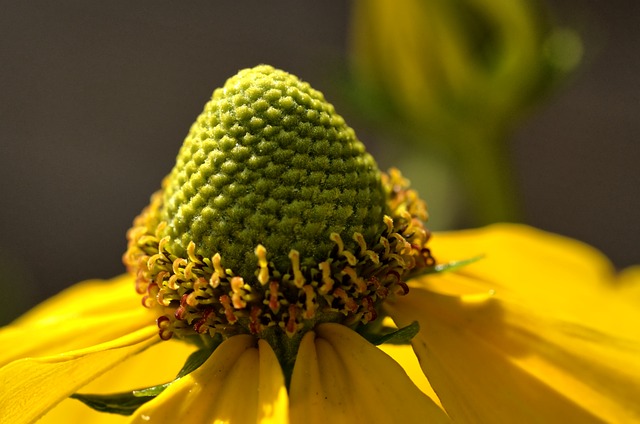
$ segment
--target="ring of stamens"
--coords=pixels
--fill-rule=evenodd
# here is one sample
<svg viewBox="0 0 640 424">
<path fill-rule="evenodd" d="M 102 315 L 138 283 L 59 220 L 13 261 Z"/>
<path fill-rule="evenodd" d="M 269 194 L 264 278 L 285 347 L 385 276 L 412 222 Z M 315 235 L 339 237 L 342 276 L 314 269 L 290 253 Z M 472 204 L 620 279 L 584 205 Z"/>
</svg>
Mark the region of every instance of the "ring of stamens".
<svg viewBox="0 0 640 424">
<path fill-rule="evenodd" d="M 256 248 L 256 272 L 254 276 L 240 276 L 222 266 L 224 261 L 219 252 L 208 258 L 196 254 L 196 245 L 192 242 L 188 245 L 186 257 L 177 257 L 167 249 L 169 237 L 160 237 L 164 223 L 158 217 L 162 202 L 161 191 L 154 194 L 150 204 L 136 219 L 128 234 L 128 249 L 123 258 L 128 270 L 136 276 L 136 289 L 146 307 L 159 309 L 161 314 L 157 321 L 161 338 L 168 339 L 174 335 L 184 337 L 196 334 L 222 335 L 226 337 L 240 333 L 261 334 L 277 325 L 290 337 L 317 321 L 332 321 L 350 325 L 376 320 L 380 303 L 389 295 L 403 295 L 409 291 L 404 281 L 409 274 L 436 264 L 426 244 L 430 234 L 423 224 L 427 217 L 426 207 L 397 170 L 393 169 L 381 177 L 386 192 L 390 215 L 384 217 L 383 231 L 374 243 L 368 243 L 360 233 L 353 233 L 353 239 L 358 247 L 352 251 L 346 249 L 341 236 L 335 232 L 330 235 L 334 247 L 327 259 L 313 268 L 304 267 L 297 251 L 290 250 L 290 271 L 282 275 L 269 261 L 267 250 L 259 244 Z"/>
</svg>

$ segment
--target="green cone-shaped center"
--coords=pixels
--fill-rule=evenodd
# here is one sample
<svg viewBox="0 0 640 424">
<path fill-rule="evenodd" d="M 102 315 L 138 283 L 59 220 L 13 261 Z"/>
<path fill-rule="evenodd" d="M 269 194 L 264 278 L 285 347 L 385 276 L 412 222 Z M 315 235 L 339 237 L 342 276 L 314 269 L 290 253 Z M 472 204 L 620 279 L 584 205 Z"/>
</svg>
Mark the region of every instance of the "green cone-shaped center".
<svg viewBox="0 0 640 424">
<path fill-rule="evenodd" d="M 255 278 L 256 264 L 255 248 L 259 243 L 267 248 L 268 259 L 283 274 L 290 268 L 289 251 L 298 250 L 303 265 L 312 266 L 327 258 L 335 244 L 330 238 L 331 233 L 339 233 L 347 246 L 358 246 L 351 238 L 358 231 L 371 243 L 382 230 L 386 202 L 377 165 L 350 128 L 320 93 L 294 76 L 266 65 L 244 70 L 228 80 L 223 88 L 217 89 L 190 130 L 167 182 L 160 219 L 168 223 L 162 235 L 172 237 L 167 248 L 180 255 L 192 240 L 196 245 L 197 253 L 205 257 L 220 253 L 223 266 L 250 281 Z"/>
</svg>

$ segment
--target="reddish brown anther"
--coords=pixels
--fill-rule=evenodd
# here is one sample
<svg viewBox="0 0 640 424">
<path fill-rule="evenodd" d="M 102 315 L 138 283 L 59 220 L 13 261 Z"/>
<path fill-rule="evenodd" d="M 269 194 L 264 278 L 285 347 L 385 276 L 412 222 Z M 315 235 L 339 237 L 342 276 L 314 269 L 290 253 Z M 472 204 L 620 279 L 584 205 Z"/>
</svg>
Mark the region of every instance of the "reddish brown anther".
<svg viewBox="0 0 640 424">
<path fill-rule="evenodd" d="M 171 329 L 171 322 L 169 318 L 165 316 L 161 316 L 155 321 L 159 329 L 159 337 L 163 340 L 168 340 L 172 337 L 173 333 Z"/>
<path fill-rule="evenodd" d="M 209 319 L 214 312 L 213 309 L 206 309 L 201 319 L 196 322 L 193 326 L 194 329 L 197 333 L 202 334 L 206 333 L 208 328 Z"/>
<path fill-rule="evenodd" d="M 252 334 L 258 334 L 262 331 L 262 326 L 259 320 L 259 318 L 262 313 L 262 309 L 257 306 L 253 306 L 250 314 L 249 329 Z"/>
<path fill-rule="evenodd" d="M 269 285 L 270 290 L 269 303 L 269 307 L 273 313 L 278 313 L 280 308 L 280 303 L 278 300 L 278 291 L 279 285 L 277 281 L 271 281 Z"/>
<path fill-rule="evenodd" d="M 294 305 L 290 305 L 288 309 L 289 314 L 289 318 L 285 327 L 285 330 L 289 336 L 293 335 L 296 332 L 297 328 L 297 309 Z"/>
</svg>

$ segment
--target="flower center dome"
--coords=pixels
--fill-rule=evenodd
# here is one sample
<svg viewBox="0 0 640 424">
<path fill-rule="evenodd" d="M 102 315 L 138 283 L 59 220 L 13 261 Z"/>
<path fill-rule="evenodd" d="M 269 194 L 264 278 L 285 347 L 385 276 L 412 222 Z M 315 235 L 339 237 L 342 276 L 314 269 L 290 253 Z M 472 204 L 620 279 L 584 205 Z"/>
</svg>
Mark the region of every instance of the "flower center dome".
<svg viewBox="0 0 640 424">
<path fill-rule="evenodd" d="M 160 235 L 171 237 L 166 248 L 178 255 L 184 255 L 190 242 L 197 244 L 196 253 L 209 258 L 218 251 L 222 257 L 222 266 L 250 282 L 255 276 L 255 246 L 264 245 L 278 272 L 286 273 L 290 265 L 288 254 L 293 248 L 303 259 L 302 266 L 313 266 L 326 259 L 334 245 L 330 238 L 331 233 L 341 234 L 348 249 L 356 246 L 351 237 L 354 232 L 361 233 L 368 243 L 381 234 L 386 205 L 377 165 L 353 132 L 319 92 L 292 75 L 267 65 L 244 70 L 228 80 L 223 88 L 217 89 L 192 127 L 181 149 L 164 191 L 161 219 L 168 223 Z"/>
</svg>

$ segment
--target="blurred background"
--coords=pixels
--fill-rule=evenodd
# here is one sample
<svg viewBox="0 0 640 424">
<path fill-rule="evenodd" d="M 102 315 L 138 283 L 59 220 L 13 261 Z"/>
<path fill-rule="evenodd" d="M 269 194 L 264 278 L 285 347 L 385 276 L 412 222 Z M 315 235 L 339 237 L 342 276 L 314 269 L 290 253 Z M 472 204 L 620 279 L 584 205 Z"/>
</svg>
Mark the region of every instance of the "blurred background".
<svg viewBox="0 0 640 424">
<path fill-rule="evenodd" d="M 442 230 L 472 227 L 498 221 L 518 221 L 582 240 L 607 253 L 618 269 L 640 261 L 640 168 L 640 78 L 640 3 L 634 0 L 569 0 L 541 1 L 508 0 L 302 1 L 298 0 L 226 2 L 192 0 L 186 3 L 153 0 L 90 2 L 82 0 L 0 1 L 0 203 L 0 325 L 8 322 L 36 303 L 74 283 L 88 278 L 108 278 L 124 271 L 120 258 L 125 249 L 125 232 L 169 170 L 187 130 L 215 88 L 240 69 L 265 62 L 295 74 L 325 93 L 384 168 L 398 166 L 429 203 L 432 229 Z"/>
</svg>

